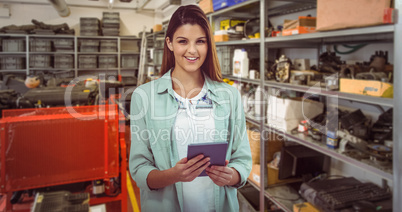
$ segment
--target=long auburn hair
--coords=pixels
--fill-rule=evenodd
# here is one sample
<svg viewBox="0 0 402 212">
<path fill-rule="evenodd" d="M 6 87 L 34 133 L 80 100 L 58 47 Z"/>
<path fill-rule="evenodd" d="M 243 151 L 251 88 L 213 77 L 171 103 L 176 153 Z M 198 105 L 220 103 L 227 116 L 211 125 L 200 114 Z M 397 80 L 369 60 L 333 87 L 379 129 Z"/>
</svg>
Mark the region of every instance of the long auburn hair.
<svg viewBox="0 0 402 212">
<path fill-rule="evenodd" d="M 160 72 L 160 76 L 162 76 L 172 68 L 175 66 L 175 60 L 173 52 L 169 49 L 166 42 L 166 38 L 169 37 L 170 40 L 173 41 L 173 36 L 177 29 L 181 26 L 187 24 L 195 25 L 196 24 L 200 26 L 204 31 L 206 35 L 207 39 L 208 46 L 207 55 L 205 60 L 201 67 L 201 71 L 205 74 L 212 80 L 222 82 L 222 76 L 220 67 L 217 55 L 215 43 L 212 38 L 212 34 L 210 25 L 208 20 L 204 12 L 196 5 L 186 5 L 178 8 L 173 14 L 169 22 L 164 42 L 164 49 L 162 63 Z"/>
</svg>

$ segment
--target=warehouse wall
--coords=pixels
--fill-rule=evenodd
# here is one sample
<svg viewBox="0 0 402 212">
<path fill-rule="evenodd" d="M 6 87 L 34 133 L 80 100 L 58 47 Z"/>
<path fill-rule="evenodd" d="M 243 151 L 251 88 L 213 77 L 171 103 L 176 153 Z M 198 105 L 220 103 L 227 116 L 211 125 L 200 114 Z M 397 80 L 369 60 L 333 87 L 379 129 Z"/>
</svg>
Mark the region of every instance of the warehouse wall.
<svg viewBox="0 0 402 212">
<path fill-rule="evenodd" d="M 8 5 L 12 17 L 8 18 L 0 18 L 0 28 L 9 25 L 25 25 L 32 24 L 31 21 L 33 18 L 46 24 L 58 24 L 67 23 L 70 28 L 74 28 L 77 36 L 79 33 L 79 23 L 80 17 L 96 17 L 101 20 L 103 11 L 119 12 L 121 21 L 120 35 L 136 35 L 143 30 L 145 25 L 147 31 L 149 31 L 155 23 L 158 23 L 160 19 L 155 18 L 154 13 L 146 12 L 137 13 L 137 12 L 131 9 L 115 9 L 109 10 L 105 8 L 74 7 L 70 7 L 71 13 L 69 17 L 64 18 L 59 16 L 55 9 L 50 5 L 15 4 Z"/>
</svg>

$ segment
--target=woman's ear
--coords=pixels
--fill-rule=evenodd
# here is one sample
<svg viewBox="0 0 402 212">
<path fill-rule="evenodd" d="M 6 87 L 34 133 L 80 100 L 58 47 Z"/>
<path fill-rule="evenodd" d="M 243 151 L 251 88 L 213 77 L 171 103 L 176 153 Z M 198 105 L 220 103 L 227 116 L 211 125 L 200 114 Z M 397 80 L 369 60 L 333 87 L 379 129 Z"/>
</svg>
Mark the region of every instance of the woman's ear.
<svg viewBox="0 0 402 212">
<path fill-rule="evenodd" d="M 166 37 L 166 43 L 168 47 L 170 50 L 170 51 L 174 51 L 173 50 L 172 42 L 171 42 L 169 37 Z"/>
</svg>

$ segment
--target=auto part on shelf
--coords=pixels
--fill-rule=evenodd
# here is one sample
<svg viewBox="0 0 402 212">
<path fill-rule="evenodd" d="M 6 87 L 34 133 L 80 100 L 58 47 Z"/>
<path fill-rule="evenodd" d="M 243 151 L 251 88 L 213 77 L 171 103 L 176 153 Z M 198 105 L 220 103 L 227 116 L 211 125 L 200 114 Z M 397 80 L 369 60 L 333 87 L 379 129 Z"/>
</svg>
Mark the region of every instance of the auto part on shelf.
<svg viewBox="0 0 402 212">
<path fill-rule="evenodd" d="M 385 112 L 380 115 L 378 119 L 373 125 L 371 128 L 372 137 L 374 141 L 374 142 L 385 143 L 385 141 L 393 140 L 392 136 L 393 128 L 392 126 L 393 122 L 393 109 L 391 108 Z"/>
<path fill-rule="evenodd" d="M 23 100 L 25 102 L 29 102 L 30 106 L 26 105 L 22 106 L 23 108 L 30 107 L 64 106 L 68 106 L 66 100 L 69 98 L 71 105 L 92 105 L 97 104 L 98 94 L 98 88 L 88 88 L 84 86 L 74 86 L 69 92 L 67 87 L 45 87 L 32 89 L 25 93 L 19 101 Z"/>
<path fill-rule="evenodd" d="M 275 73 L 275 80 L 279 82 L 289 82 L 290 76 L 290 71 L 292 64 L 291 60 L 284 55 L 282 55 L 279 59 L 275 61 L 275 63 L 272 68 L 272 69 Z"/>
<path fill-rule="evenodd" d="M 25 86 L 25 80 L 18 77 L 14 75 L 7 75 L 3 76 L 3 81 L 0 81 L 0 90 L 6 90 L 11 89 L 9 90 L 14 90 L 18 93 L 23 94 L 25 93 L 30 89 Z"/>
<path fill-rule="evenodd" d="M 360 109 L 359 109 L 340 117 L 341 127 L 343 129 L 347 131 L 352 135 L 358 137 L 362 139 L 368 139 L 369 137 L 369 121 Z"/>
<path fill-rule="evenodd" d="M 302 85 L 306 85 L 313 86 L 317 84 L 318 83 L 319 85 L 322 78 L 322 74 L 316 71 L 312 70 L 306 70 L 302 71 L 292 70 L 291 73 L 289 81 L 291 84 Z"/>
<path fill-rule="evenodd" d="M 318 67 L 321 72 L 338 73 L 340 71 L 342 63 L 339 56 L 335 56 L 337 55 L 333 52 L 325 52 L 319 56 L 319 60 L 320 64 L 319 67 Z"/>
</svg>

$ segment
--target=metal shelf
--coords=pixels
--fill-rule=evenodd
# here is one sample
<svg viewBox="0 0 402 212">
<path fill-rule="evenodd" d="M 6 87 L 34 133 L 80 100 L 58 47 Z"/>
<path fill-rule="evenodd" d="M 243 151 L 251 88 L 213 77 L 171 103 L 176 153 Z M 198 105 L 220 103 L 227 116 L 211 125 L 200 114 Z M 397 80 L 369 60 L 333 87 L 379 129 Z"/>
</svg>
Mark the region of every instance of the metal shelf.
<svg viewBox="0 0 402 212">
<path fill-rule="evenodd" d="M 345 42 L 343 43 L 364 42 L 368 42 L 383 41 L 392 42 L 394 29 L 395 29 L 394 25 L 380 25 L 378 26 L 368 27 L 348 29 L 341 30 L 320 32 L 310 33 L 288 36 L 273 37 L 265 38 L 265 43 L 269 44 L 282 43 L 297 42 L 304 41 L 302 42 L 328 43 Z"/>
<path fill-rule="evenodd" d="M 325 145 L 312 139 L 312 138 L 302 133 L 292 135 L 290 132 L 285 132 L 281 130 L 271 127 L 264 125 L 264 129 L 273 132 L 283 135 L 287 140 L 293 141 L 322 153 L 326 155 L 336 159 L 352 165 L 363 170 L 369 171 L 381 177 L 392 181 L 393 177 L 392 172 L 392 168 L 387 169 L 387 168 L 374 167 L 375 164 L 368 161 L 360 161 L 338 152 L 338 150 L 330 149 Z"/>
<path fill-rule="evenodd" d="M 293 210 L 293 204 L 301 202 L 297 200 L 301 199 L 297 191 L 294 190 L 294 189 L 287 185 L 276 185 L 278 186 L 273 186 L 265 189 L 264 194 L 266 198 L 267 198 L 274 203 L 284 211 L 287 212 L 292 212 Z M 260 186 L 249 180 L 247 180 L 248 183 L 254 187 L 259 191 L 261 190 Z"/>
<path fill-rule="evenodd" d="M 81 71 L 109 71 L 107 70 L 115 71 L 119 69 L 120 68 L 115 67 L 117 68 L 79 68 L 76 70 Z"/>
<path fill-rule="evenodd" d="M 377 105 L 393 107 L 393 99 L 391 98 L 385 98 L 370 96 L 354 94 L 335 91 L 329 91 L 324 89 L 324 88 L 314 86 L 308 87 L 310 86 L 295 85 L 287 83 L 281 83 L 273 81 L 265 81 L 264 84 L 265 86 L 278 87 L 276 88 L 286 89 L 290 90 L 303 92 L 313 94 L 317 94 L 323 96 L 342 99 L 354 101 L 371 104 L 375 104 Z"/>
<path fill-rule="evenodd" d="M 235 45 L 247 45 L 256 44 L 260 44 L 260 39 L 245 39 L 243 40 L 237 40 L 221 42 L 216 42 L 216 46 L 220 46 Z"/>
<path fill-rule="evenodd" d="M 116 40 L 120 37 L 118 36 L 77 36 L 77 39 L 116 39 Z"/>
<path fill-rule="evenodd" d="M 119 53 L 122 55 L 134 55 L 132 54 L 139 55 L 140 53 L 141 52 L 136 52 L 132 51 L 134 52 L 128 51 L 124 51 Z"/>
<path fill-rule="evenodd" d="M 26 53 L 27 52 L 0 52 L 0 56 L 1 56 L 5 55 L 3 56 L 14 55 L 24 55 L 25 57 Z"/>
<path fill-rule="evenodd" d="M 251 79 L 238 77 L 230 75 L 222 75 L 223 78 L 225 78 L 236 81 L 249 83 L 252 84 L 258 85 L 260 84 L 260 80 Z"/>
<path fill-rule="evenodd" d="M 29 68 L 29 70 L 33 70 L 33 71 L 37 70 L 41 70 L 54 71 L 66 71 L 75 70 L 75 68 L 55 68 L 51 67 L 45 68 L 44 68 L 33 67 Z"/>
<path fill-rule="evenodd" d="M 59 35 L 61 34 L 47 35 L 33 34 L 29 34 L 29 37 L 33 37 L 48 38 L 56 39 L 59 38 L 73 38 L 76 36 L 74 35 Z"/>
<path fill-rule="evenodd" d="M 16 73 L 14 72 L 22 73 L 26 73 L 27 71 L 27 69 L 17 69 L 15 70 L 0 70 L 0 73 Z"/>
<path fill-rule="evenodd" d="M 77 52 L 78 55 L 116 55 L 119 53 L 117 52 Z"/>
</svg>

